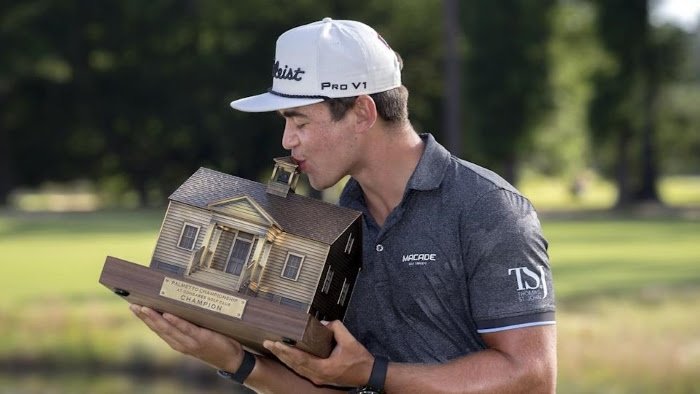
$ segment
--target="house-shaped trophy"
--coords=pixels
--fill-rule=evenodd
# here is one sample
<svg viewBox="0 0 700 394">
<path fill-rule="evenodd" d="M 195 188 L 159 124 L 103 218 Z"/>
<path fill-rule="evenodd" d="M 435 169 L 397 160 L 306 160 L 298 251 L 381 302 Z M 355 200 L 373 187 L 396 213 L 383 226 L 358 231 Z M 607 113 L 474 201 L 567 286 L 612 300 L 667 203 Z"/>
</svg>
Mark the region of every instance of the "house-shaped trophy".
<svg viewBox="0 0 700 394">
<path fill-rule="evenodd" d="M 361 213 L 294 193 L 299 174 L 296 164 L 289 157 L 275 159 L 275 168 L 267 185 L 204 168 L 198 170 L 169 197 L 169 202 L 149 268 L 110 256 L 106 259 L 100 279 L 101 283 L 129 302 L 151 307 L 157 311 L 172 313 L 199 325 L 228 335 L 253 351 L 268 353 L 261 345 L 264 340 L 282 341 L 321 357 L 328 356 L 333 346 L 332 333 L 318 321 L 342 319 L 361 265 Z"/>
</svg>

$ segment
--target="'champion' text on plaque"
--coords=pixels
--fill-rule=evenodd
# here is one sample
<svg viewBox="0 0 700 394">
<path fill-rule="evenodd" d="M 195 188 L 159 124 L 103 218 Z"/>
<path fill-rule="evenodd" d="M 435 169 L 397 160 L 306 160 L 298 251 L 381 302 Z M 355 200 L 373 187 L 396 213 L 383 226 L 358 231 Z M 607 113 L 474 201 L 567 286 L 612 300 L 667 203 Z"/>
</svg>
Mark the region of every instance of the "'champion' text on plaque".
<svg viewBox="0 0 700 394">
<path fill-rule="evenodd" d="M 246 300 L 227 294 L 174 279 L 165 276 L 160 291 L 161 296 L 185 303 L 240 319 L 245 309 Z"/>
</svg>

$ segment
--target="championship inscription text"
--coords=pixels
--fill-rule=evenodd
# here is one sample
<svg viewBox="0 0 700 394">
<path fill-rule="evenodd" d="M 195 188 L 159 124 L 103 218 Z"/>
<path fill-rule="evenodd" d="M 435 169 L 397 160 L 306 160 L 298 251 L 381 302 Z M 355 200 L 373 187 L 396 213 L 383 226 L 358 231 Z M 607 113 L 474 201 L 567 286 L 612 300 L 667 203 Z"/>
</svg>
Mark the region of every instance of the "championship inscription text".
<svg viewBox="0 0 700 394">
<path fill-rule="evenodd" d="M 187 304 L 197 306 L 201 308 L 220 313 L 240 319 L 243 313 L 247 300 L 227 294 L 174 279 L 165 277 L 159 294 L 164 297 L 183 302 Z"/>
</svg>

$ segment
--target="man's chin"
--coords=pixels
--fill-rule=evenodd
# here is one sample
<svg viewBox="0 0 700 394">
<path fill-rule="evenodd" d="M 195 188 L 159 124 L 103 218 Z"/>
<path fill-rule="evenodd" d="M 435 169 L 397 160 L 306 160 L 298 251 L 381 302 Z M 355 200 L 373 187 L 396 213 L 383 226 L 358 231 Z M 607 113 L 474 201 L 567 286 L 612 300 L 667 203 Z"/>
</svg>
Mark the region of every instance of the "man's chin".
<svg viewBox="0 0 700 394">
<path fill-rule="evenodd" d="M 313 183 L 309 182 L 310 185 L 312 189 L 313 189 L 320 192 L 330 187 L 331 186 L 322 186 L 316 185 Z"/>
<path fill-rule="evenodd" d="M 315 190 L 320 192 L 333 186 L 335 184 L 327 184 L 327 182 L 325 182 L 317 181 L 310 177 L 308 177 L 309 183 L 310 186 Z"/>
</svg>

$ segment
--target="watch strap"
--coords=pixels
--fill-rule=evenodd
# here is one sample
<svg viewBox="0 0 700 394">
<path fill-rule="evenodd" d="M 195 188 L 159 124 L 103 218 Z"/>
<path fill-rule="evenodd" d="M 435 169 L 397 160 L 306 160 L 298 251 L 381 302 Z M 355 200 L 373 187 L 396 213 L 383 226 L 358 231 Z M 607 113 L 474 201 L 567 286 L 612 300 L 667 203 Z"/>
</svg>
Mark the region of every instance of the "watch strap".
<svg viewBox="0 0 700 394">
<path fill-rule="evenodd" d="M 233 380 L 241 384 L 243 384 L 254 368 L 256 363 L 256 358 L 253 354 L 249 352 L 244 350 L 244 354 L 242 362 L 236 372 L 231 372 L 223 370 L 218 370 L 217 374 L 222 377 Z"/>
<path fill-rule="evenodd" d="M 367 388 L 370 388 L 379 393 L 383 392 L 388 368 L 388 358 L 381 356 L 375 356 L 373 365 L 369 380 L 367 384 Z"/>
</svg>

